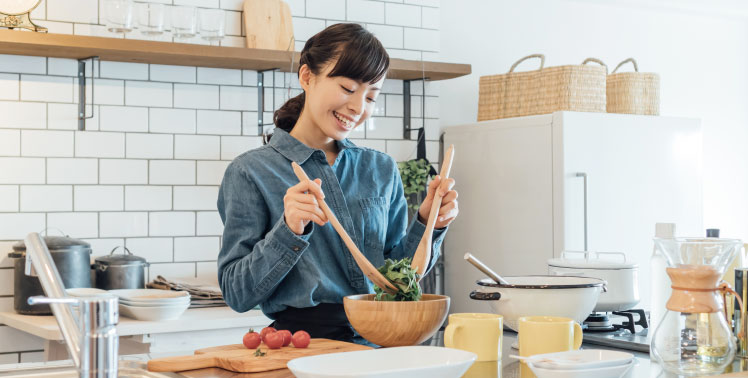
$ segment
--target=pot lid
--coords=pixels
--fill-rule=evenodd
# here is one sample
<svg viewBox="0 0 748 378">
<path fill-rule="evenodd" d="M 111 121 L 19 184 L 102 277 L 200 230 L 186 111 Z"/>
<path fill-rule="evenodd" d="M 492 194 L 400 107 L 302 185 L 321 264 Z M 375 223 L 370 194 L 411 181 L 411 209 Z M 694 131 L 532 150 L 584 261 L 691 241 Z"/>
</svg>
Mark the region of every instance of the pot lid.
<svg viewBox="0 0 748 378">
<path fill-rule="evenodd" d="M 44 236 L 43 240 L 51 253 L 60 252 L 70 252 L 82 250 L 91 253 L 91 247 L 90 243 L 77 239 L 71 238 L 67 236 Z M 9 253 L 9 257 L 21 257 L 25 254 L 26 248 L 24 240 L 22 240 L 12 245 L 13 252 Z"/>
<path fill-rule="evenodd" d="M 481 286 L 505 288 L 534 289 L 571 289 L 578 288 L 601 287 L 606 286 L 606 281 L 598 278 L 575 276 L 536 275 L 538 276 L 503 276 L 510 284 L 499 284 L 489 278 L 485 278 L 477 281 L 476 283 Z"/>
<path fill-rule="evenodd" d="M 624 253 L 620 252 L 593 252 L 571 251 L 563 251 L 561 258 L 548 259 L 547 264 L 552 267 L 579 269 L 617 270 L 624 269 L 637 269 L 639 264 L 628 262 Z M 582 254 L 584 258 L 570 258 L 568 257 L 577 254 Z M 621 261 L 615 261 L 616 258 Z"/>
<path fill-rule="evenodd" d="M 102 256 L 95 258 L 95 263 L 98 264 L 113 266 L 120 266 L 141 265 L 146 264 L 146 260 L 141 257 L 133 255 L 126 247 L 123 247 L 125 252 L 124 254 L 113 254 L 119 247 L 115 247 L 110 253 L 109 255 Z"/>
</svg>

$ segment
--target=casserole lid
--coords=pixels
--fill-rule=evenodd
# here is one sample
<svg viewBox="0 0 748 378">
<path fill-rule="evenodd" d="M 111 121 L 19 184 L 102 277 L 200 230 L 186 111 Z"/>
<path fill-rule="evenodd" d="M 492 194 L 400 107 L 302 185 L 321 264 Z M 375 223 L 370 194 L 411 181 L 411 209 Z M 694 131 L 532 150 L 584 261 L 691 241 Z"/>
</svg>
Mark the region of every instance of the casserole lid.
<svg viewBox="0 0 748 378">
<path fill-rule="evenodd" d="M 549 259 L 547 264 L 552 267 L 579 269 L 617 270 L 624 269 L 638 269 L 638 264 L 628 262 L 624 253 L 620 252 L 592 252 L 570 251 L 563 251 L 561 258 L 557 258 Z M 576 254 L 582 254 L 576 258 L 568 258 Z M 613 260 L 617 257 L 619 261 Z"/>
<path fill-rule="evenodd" d="M 138 256 L 133 255 L 126 247 L 123 247 L 125 252 L 124 254 L 115 255 L 114 252 L 120 247 L 115 247 L 110 253 L 109 255 L 102 256 L 95 258 L 95 264 L 105 265 L 112 266 L 128 266 L 145 265 L 147 261 L 143 258 Z"/>
</svg>

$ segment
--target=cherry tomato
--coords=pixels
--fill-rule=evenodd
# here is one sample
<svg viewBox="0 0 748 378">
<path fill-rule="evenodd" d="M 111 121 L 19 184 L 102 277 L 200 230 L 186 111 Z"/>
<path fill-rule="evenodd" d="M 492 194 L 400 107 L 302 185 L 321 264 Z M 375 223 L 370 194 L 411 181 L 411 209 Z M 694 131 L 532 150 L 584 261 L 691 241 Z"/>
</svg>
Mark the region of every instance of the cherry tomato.
<svg viewBox="0 0 748 378">
<path fill-rule="evenodd" d="M 278 349 L 282 347 L 284 340 L 283 334 L 282 334 L 278 332 L 273 332 L 271 333 L 266 333 L 264 341 L 265 343 L 269 349 Z"/>
<path fill-rule="evenodd" d="M 265 341 L 265 338 L 268 333 L 272 333 L 276 332 L 276 329 L 272 327 L 266 327 L 261 330 L 260 335 L 263 342 Z"/>
<path fill-rule="evenodd" d="M 246 348 L 250 349 L 254 349 L 258 348 L 261 343 L 261 338 L 260 334 L 256 333 L 251 328 L 250 331 L 244 335 L 243 339 L 243 343 Z"/>
<path fill-rule="evenodd" d="M 299 348 L 307 348 L 310 342 L 310 335 L 305 331 L 298 331 L 292 335 L 292 340 L 294 347 Z"/>
<path fill-rule="evenodd" d="M 280 334 L 283 336 L 283 347 L 284 347 L 288 346 L 291 342 L 292 338 L 292 335 L 290 331 L 286 330 L 280 330 L 276 332 Z"/>
</svg>

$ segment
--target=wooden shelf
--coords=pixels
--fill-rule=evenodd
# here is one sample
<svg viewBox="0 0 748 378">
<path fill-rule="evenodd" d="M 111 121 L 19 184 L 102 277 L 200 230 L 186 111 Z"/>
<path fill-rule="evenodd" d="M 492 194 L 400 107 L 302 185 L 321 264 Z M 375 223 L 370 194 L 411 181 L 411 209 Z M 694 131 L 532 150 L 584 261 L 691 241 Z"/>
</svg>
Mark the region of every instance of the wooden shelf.
<svg viewBox="0 0 748 378">
<path fill-rule="evenodd" d="M 111 61 L 225 68 L 255 70 L 279 69 L 285 72 L 291 71 L 291 62 L 293 58 L 295 71 L 299 56 L 298 52 L 212 46 L 178 43 L 59 34 L 40 33 L 11 30 L 0 30 L 0 54 L 39 56 L 75 59 L 82 59 L 97 55 L 101 61 Z M 392 59 L 388 78 L 405 80 L 420 79 L 424 76 L 430 80 L 442 80 L 463 76 L 471 73 L 471 66 L 467 64 L 459 64 L 417 61 L 397 59 Z"/>
</svg>

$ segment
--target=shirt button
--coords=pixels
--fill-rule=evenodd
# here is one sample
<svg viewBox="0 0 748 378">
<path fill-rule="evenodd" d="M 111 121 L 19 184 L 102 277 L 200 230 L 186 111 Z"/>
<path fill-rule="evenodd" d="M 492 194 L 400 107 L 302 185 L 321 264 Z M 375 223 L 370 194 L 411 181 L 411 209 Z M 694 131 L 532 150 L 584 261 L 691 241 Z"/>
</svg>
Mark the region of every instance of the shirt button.
<svg viewBox="0 0 748 378">
<path fill-rule="evenodd" d="M 300 251 L 301 248 L 297 246 L 295 246 L 291 249 L 294 249 L 292 250 L 296 252 Z"/>
</svg>

